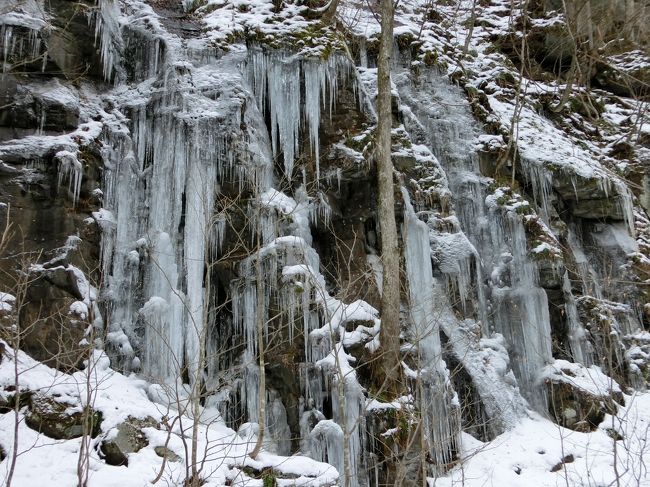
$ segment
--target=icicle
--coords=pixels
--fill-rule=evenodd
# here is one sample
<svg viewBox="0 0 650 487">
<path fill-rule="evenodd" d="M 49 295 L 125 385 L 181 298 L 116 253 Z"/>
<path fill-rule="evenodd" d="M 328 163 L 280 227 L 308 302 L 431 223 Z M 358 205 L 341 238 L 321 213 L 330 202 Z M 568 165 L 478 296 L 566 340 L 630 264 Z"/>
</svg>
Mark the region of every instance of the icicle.
<svg viewBox="0 0 650 487">
<path fill-rule="evenodd" d="M 3 41 L 3 73 L 7 71 L 8 67 L 8 61 L 10 53 L 13 53 L 13 49 L 14 45 L 13 40 L 13 26 L 9 25 L 2 25 L 0 28 L 0 35 Z"/>
<path fill-rule="evenodd" d="M 105 222 L 102 238 L 102 258 L 107 284 L 105 294 L 112 310 L 108 327 L 111 332 L 122 332 L 131 339 L 142 340 L 142 372 L 161 381 L 175 381 L 181 368 L 187 367 L 190 382 L 196 380 L 205 364 L 200 363 L 205 344 L 208 321 L 204 272 L 206 259 L 219 253 L 226 226 L 224 215 L 214 214 L 215 200 L 222 179 L 237 174 L 231 137 L 242 125 L 242 109 L 236 104 L 226 105 L 198 92 L 186 74 L 173 69 L 161 69 L 160 73 L 168 87 L 163 95 L 130 108 L 131 132 L 127 131 L 120 120 L 107 127 L 107 145 L 104 151 L 104 214 L 114 216 Z M 266 184 L 270 162 L 262 136 L 257 129 L 250 137 L 250 150 L 255 152 L 255 160 L 244 150 L 237 159 L 237 166 L 245 166 L 246 184 Z M 134 78 L 139 79 L 151 75 L 152 63 L 141 63 Z M 264 121 L 251 119 L 253 115 L 246 110 L 246 126 L 260 127 Z M 154 323 L 144 327 L 144 340 L 139 336 L 142 323 Z M 208 361 L 209 374 L 214 373 L 214 361 Z M 223 69 L 232 72 L 232 66 L 228 63 Z M 168 349 L 172 351 L 173 361 L 168 355 Z"/>
<path fill-rule="evenodd" d="M 14 16 L 9 14 L 0 19 L 1 22 L 7 22 L 0 25 L 0 46 L 2 49 L 3 73 L 8 72 L 11 68 L 11 60 L 16 57 L 19 62 L 23 60 L 34 61 L 40 56 L 42 44 L 40 34 L 41 29 L 45 26 L 45 22 L 41 19 L 19 15 Z M 43 57 L 47 60 L 47 54 Z M 21 31 L 26 31 L 25 35 Z"/>
<path fill-rule="evenodd" d="M 279 394 L 274 390 L 270 389 L 267 393 L 267 408 L 266 423 L 268 427 L 269 436 L 273 441 L 271 447 L 273 452 L 279 455 L 284 455 L 289 456 L 291 453 L 291 434 L 289 426 L 287 422 L 287 412 Z"/>
<path fill-rule="evenodd" d="M 432 231 L 432 240 L 434 244 L 434 250 L 440 271 L 445 274 L 448 287 L 451 295 L 457 291 L 461 301 L 461 305 L 465 310 L 467 301 L 471 296 L 472 284 L 475 278 L 475 267 L 480 273 L 480 259 L 477 251 L 460 228 L 460 224 L 455 217 L 448 217 L 440 220 L 431 214 L 429 224 L 433 227 L 441 227 Z M 452 227 L 449 232 L 445 230 L 450 226 Z"/>
<path fill-rule="evenodd" d="M 171 303 L 159 296 L 152 296 L 141 309 L 140 313 L 147 327 L 144 355 L 145 375 L 154 378 L 170 378 L 169 370 L 178 370 L 182 367 L 183 353 L 183 344 L 182 329 L 173 318 L 174 314 L 178 318 L 182 309 L 179 297 L 171 296 Z"/>
<path fill-rule="evenodd" d="M 263 110 L 269 112 L 271 121 L 271 140 L 274 155 L 283 154 L 285 174 L 289 179 L 292 175 L 294 164 L 299 147 L 299 134 L 302 120 L 305 123 L 309 137 L 310 147 L 314 156 L 316 181 L 320 178 L 319 130 L 321 115 L 321 104 L 329 103 L 330 118 L 336 101 L 338 77 L 349 68 L 349 61 L 338 54 L 331 55 L 327 61 L 317 60 L 302 60 L 297 56 L 280 51 L 269 54 L 258 49 L 252 49 L 249 59 L 249 82 L 257 96 L 258 106 Z M 305 99 L 302 105 L 300 85 L 301 74 L 304 78 L 305 86 Z"/>
<path fill-rule="evenodd" d="M 326 357 L 316 362 L 316 365 L 329 374 L 331 385 L 330 397 L 334 419 L 341 430 L 343 438 L 335 443 L 326 443 L 329 454 L 328 458 L 332 461 L 338 460 L 335 465 L 339 471 L 339 485 L 355 487 L 359 487 L 359 478 L 362 474 L 361 466 L 361 446 L 365 429 L 363 423 L 364 419 L 365 397 L 362 389 L 358 382 L 356 372 L 349 362 L 355 360 L 345 352 L 342 343 L 337 343 Z M 318 456 L 319 450 L 315 444 L 311 451 Z M 347 437 L 347 457 L 346 459 L 344 443 Z M 332 447 L 336 453 L 336 457 L 332 458 Z M 320 440 L 329 441 L 328 435 Z M 318 431 L 318 424 L 314 431 Z"/>
<path fill-rule="evenodd" d="M 570 280 L 566 271 L 563 278 L 563 284 L 562 289 L 565 302 L 565 311 L 568 328 L 568 337 L 574 362 L 580 363 L 587 367 L 593 365 L 592 348 L 587 338 L 586 332 L 580 321 L 575 299 L 573 295 Z"/>
<path fill-rule="evenodd" d="M 532 161 L 522 160 L 522 167 L 525 172 L 527 181 L 533 187 L 533 197 L 543 221 L 549 224 L 549 213 L 552 191 L 552 173 L 546 170 L 543 165 Z"/>
<path fill-rule="evenodd" d="M 576 268 L 582 282 L 582 295 L 590 295 L 599 299 L 603 298 L 602 288 L 597 275 L 594 269 L 590 264 L 588 259 L 573 228 L 569 228 L 567 240 L 574 259 L 576 264 Z"/>
<path fill-rule="evenodd" d="M 537 284 L 537 269 L 535 263 L 528 258 L 525 230 L 520 218 L 516 213 L 508 212 L 502 218 L 497 213 L 499 209 L 491 208 L 491 218 L 495 223 L 492 227 L 492 241 L 495 248 L 511 248 L 509 253 L 504 252 L 498 257 L 500 261 L 490 277 L 495 285 L 492 290 L 494 305 L 494 313 L 493 322 L 495 331 L 504 335 L 508 342 L 511 355 L 511 363 L 523 394 L 535 409 L 541 412 L 546 411 L 547 398 L 545 392 L 537 383 L 538 375 L 542 368 L 552 362 L 550 321 L 546 293 Z"/>
<path fill-rule="evenodd" d="M 256 411 L 259 394 L 264 392 L 258 390 L 258 380 L 259 372 L 256 360 L 258 353 L 258 317 L 264 321 L 264 340 L 268 340 L 268 308 L 273 298 L 284 312 L 286 321 L 289 325 L 289 341 L 294 339 L 293 328 L 295 319 L 301 320 L 306 354 L 309 341 L 309 333 L 320 325 L 318 318 L 311 310 L 312 296 L 312 282 L 317 280 L 317 286 L 324 287 L 324 280 L 318 273 L 318 257 L 314 250 L 307 246 L 305 241 L 298 237 L 279 237 L 240 263 L 239 270 L 240 279 L 232 283 L 232 295 L 233 323 L 237 332 L 242 334 L 246 345 L 243 389 L 239 392 L 246 405 L 250 421 L 259 421 Z M 288 428 L 280 425 L 276 432 L 276 443 L 278 448 L 289 448 L 280 441 Z M 258 279 L 262 278 L 262 288 L 264 304 L 261 310 L 257 305 Z M 310 376 L 304 371 L 305 391 L 309 389 Z M 322 387 L 315 376 L 313 384 L 319 392 Z M 278 416 L 273 417 L 267 416 L 267 423 L 277 422 Z M 276 405 L 274 414 L 283 415 L 280 405 Z M 281 199 L 273 198 L 276 204 L 281 205 Z"/>
<path fill-rule="evenodd" d="M 368 68 L 368 62 L 367 49 L 365 37 L 362 37 L 360 41 L 359 42 L 360 62 L 360 66 L 363 68 Z"/>
<path fill-rule="evenodd" d="M 103 73 L 104 80 L 110 80 L 114 73 L 118 54 L 113 43 L 119 42 L 120 30 L 116 20 L 119 18 L 119 12 L 117 4 L 112 0 L 98 0 L 99 9 L 89 16 L 89 22 L 95 21 L 95 45 L 99 44 L 100 58 L 102 63 Z"/>
<path fill-rule="evenodd" d="M 614 184 L 617 190 L 619 198 L 618 199 L 620 207 L 628 232 L 632 237 L 636 237 L 633 197 L 628 187 L 618 178 L 614 180 Z"/>
<path fill-rule="evenodd" d="M 320 420 L 310 433 L 310 452 L 313 459 L 333 465 L 339 472 L 339 485 L 345 485 L 344 472 L 344 465 L 343 432 L 340 426 L 335 422 L 331 420 Z"/>
<path fill-rule="evenodd" d="M 310 145 L 314 155 L 316 172 L 316 181 L 318 186 L 320 177 L 319 148 L 319 139 L 318 135 L 321 115 L 320 112 L 321 96 L 325 96 L 324 90 L 325 78 L 325 69 L 323 63 L 318 61 L 307 61 L 303 64 L 305 83 L 305 111 L 310 141 Z"/>
<path fill-rule="evenodd" d="M 420 346 L 425 348 L 424 355 L 431 360 L 441 360 L 441 351 L 436 324 L 431 318 L 433 314 L 433 307 L 431 290 L 433 289 L 433 277 L 431 267 L 431 256 L 428 227 L 418 219 L 412 207 L 408 193 L 405 188 L 401 188 L 405 204 L 404 222 L 405 246 L 405 257 L 407 274 L 409 283 L 410 311 L 416 331 L 416 341 Z"/>
<path fill-rule="evenodd" d="M 187 321 L 185 339 L 185 348 L 187 363 L 191 378 L 197 377 L 198 368 L 205 368 L 205 364 L 198 363 L 200 343 L 205 340 L 205 335 L 207 328 L 207 315 L 204 311 L 204 301 L 203 276 L 205 264 L 205 248 L 209 240 L 210 220 L 214 204 L 214 188 L 216 180 L 215 166 L 209 163 L 204 165 L 199 149 L 204 134 L 200 133 L 196 140 L 190 141 L 194 146 L 194 152 L 187 176 L 185 187 L 186 202 L 185 207 L 184 245 L 186 281 L 187 285 Z"/>
<path fill-rule="evenodd" d="M 250 61 L 251 70 L 251 84 L 258 99 L 258 104 L 262 110 L 269 110 L 271 121 L 271 142 L 274 156 L 282 153 L 284 160 L 285 176 L 291 178 L 297 149 L 298 149 L 301 107 L 300 90 L 300 63 L 297 57 L 279 54 L 268 55 L 258 50 L 253 50 Z"/>
<path fill-rule="evenodd" d="M 211 250 L 214 257 L 218 256 L 221 251 L 223 244 L 227 223 L 226 216 L 222 213 L 217 214 L 212 222 L 211 235 L 211 240 L 212 246 Z"/>
<path fill-rule="evenodd" d="M 82 164 L 77 158 L 76 154 L 68 151 L 60 151 L 56 153 L 55 158 L 58 162 L 58 184 L 59 188 L 67 179 L 68 183 L 68 191 L 72 193 L 73 207 L 76 206 L 80 193 L 83 176 L 83 168 Z"/>
<path fill-rule="evenodd" d="M 463 94 L 445 78 L 432 71 L 428 71 L 413 82 L 410 74 L 396 78 L 401 99 L 411 109 L 417 120 L 406 117 L 404 123 L 407 130 L 419 135 L 424 127 L 426 140 L 436 140 L 432 149 L 447 175 L 460 226 L 481 257 L 473 280 L 476 284 L 478 309 L 483 334 L 502 333 L 507 341 L 512 366 L 521 390 L 534 408 L 542 412 L 546 411 L 545 398 L 537 383 L 538 372 L 551 360 L 550 327 L 546 294 L 537 284 L 537 267 L 527 256 L 525 229 L 518 214 L 510 214 L 489 198 L 486 202 L 488 183 L 481 175 L 474 142 L 481 134 Z M 549 214 L 552 191 L 551 181 L 542 169 L 532 164 L 523 164 L 533 185 L 540 213 Z M 435 93 L 435 100 L 430 100 L 431 93 Z"/>
</svg>

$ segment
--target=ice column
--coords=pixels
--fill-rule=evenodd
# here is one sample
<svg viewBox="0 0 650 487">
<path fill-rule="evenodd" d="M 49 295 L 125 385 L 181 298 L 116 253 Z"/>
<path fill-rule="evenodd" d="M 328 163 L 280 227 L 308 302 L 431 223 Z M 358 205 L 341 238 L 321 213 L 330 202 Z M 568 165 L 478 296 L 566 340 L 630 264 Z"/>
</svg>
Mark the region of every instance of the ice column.
<svg viewBox="0 0 650 487">
<path fill-rule="evenodd" d="M 118 23 L 119 15 L 119 8 L 117 4 L 114 0 L 98 0 L 99 6 L 99 10 L 92 13 L 88 16 L 91 22 L 94 17 L 95 25 L 95 44 L 99 45 L 100 56 L 102 63 L 104 79 L 109 80 L 112 78 L 118 61 L 118 52 L 115 45 L 121 43 L 120 30 Z"/>
<path fill-rule="evenodd" d="M 32 18 L 23 18 L 19 17 L 13 18 L 9 15 L 4 18 L 0 18 L 0 46 L 2 49 L 2 73 L 6 72 L 11 69 L 11 62 L 15 56 L 20 60 L 24 59 L 29 60 L 36 60 L 40 54 L 42 45 L 40 31 L 45 24 L 43 20 Z M 27 29 L 27 35 L 25 36 L 15 32 L 23 29 Z M 44 56 L 43 68 L 48 57 Z"/>
<path fill-rule="evenodd" d="M 543 367 L 552 361 L 551 348 L 551 332 L 547 298 L 544 290 L 537 285 L 537 267 L 528 257 L 525 230 L 520 217 L 516 213 L 499 208 L 491 207 L 490 218 L 494 223 L 491 228 L 492 248 L 501 250 L 491 274 L 494 314 L 492 322 L 493 330 L 504 335 L 508 343 L 512 366 L 524 396 L 537 411 L 546 411 L 547 398 L 544 389 L 538 385 L 538 376 Z"/>
<path fill-rule="evenodd" d="M 593 365 L 592 347 L 588 339 L 587 334 L 580 320 L 575 299 L 573 295 L 570 280 L 566 271 L 563 278 L 563 284 L 562 289 L 565 300 L 565 312 L 568 328 L 568 335 L 571 352 L 574 362 L 580 363 L 588 367 Z"/>
<path fill-rule="evenodd" d="M 433 304 L 434 281 L 432 271 L 429 229 L 425 223 L 421 221 L 415 213 L 406 188 L 401 188 L 405 203 L 404 218 L 404 247 L 406 271 L 409 289 L 409 312 L 413 325 L 413 339 L 418 351 L 419 380 L 423 381 L 422 393 L 419 399 L 421 406 L 429 451 L 436 465 L 445 465 L 451 461 L 452 449 L 458 434 L 455 414 L 451 409 L 448 387 L 448 374 L 442 355 L 439 333 L 439 326 Z"/>
<path fill-rule="evenodd" d="M 206 257 L 215 258 L 224 230 L 224 220 L 213 216 L 220 178 L 233 172 L 234 163 L 232 137 L 237 137 L 241 125 L 241 98 L 224 96 L 224 102 L 204 96 L 184 74 L 173 70 L 166 73 L 171 87 L 150 100 L 136 99 L 136 105 L 128 107 L 131 121 L 130 132 L 118 124 L 107 134 L 112 146 L 104 151 L 105 171 L 104 180 L 105 188 L 102 249 L 107 284 L 104 294 L 110 308 L 108 323 L 109 339 L 117 344 L 125 334 L 143 352 L 142 371 L 156 380 L 175 381 L 186 366 L 191 383 L 200 375 L 199 362 L 208 324 L 204 288 Z M 250 165 L 250 180 L 257 180 L 255 168 L 243 150 L 239 162 Z M 131 370 L 127 361 L 122 368 Z"/>
<path fill-rule="evenodd" d="M 494 332 L 503 334 L 506 339 L 513 369 L 522 392 L 535 408 L 541 411 L 546 411 L 546 402 L 537 380 L 539 370 L 551 360 L 551 344 L 548 306 L 545 291 L 537 285 L 537 268 L 527 255 L 525 230 L 518 213 L 507 214 L 506 208 L 486 207 L 486 194 L 490 181 L 481 174 L 475 143 L 481 134 L 464 95 L 458 88 L 450 84 L 447 78 L 432 70 L 421 73 L 415 80 L 409 70 L 404 70 L 395 77 L 402 101 L 410 108 L 414 117 L 405 112 L 405 126 L 415 141 L 429 146 L 444 168 L 454 200 L 454 206 L 461 227 L 480 256 L 475 277 L 478 307 L 477 314 L 485 337 Z M 540 209 L 548 206 L 550 187 L 546 174 L 539 172 L 540 181 L 535 190 Z"/>
</svg>

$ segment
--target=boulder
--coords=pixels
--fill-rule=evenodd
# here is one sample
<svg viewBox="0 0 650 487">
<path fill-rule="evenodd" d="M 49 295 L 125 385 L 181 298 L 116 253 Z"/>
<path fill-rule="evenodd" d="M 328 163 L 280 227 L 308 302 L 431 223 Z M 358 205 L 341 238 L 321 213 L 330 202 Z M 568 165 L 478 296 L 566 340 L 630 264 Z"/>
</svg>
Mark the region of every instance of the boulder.
<svg viewBox="0 0 650 487">
<path fill-rule="evenodd" d="M 167 458 L 168 461 L 173 462 L 181 462 L 182 458 L 170 449 L 164 446 L 158 446 L 154 448 L 154 452 L 161 458 Z"/>
<path fill-rule="evenodd" d="M 36 393 L 31 396 L 26 417 L 26 424 L 31 428 L 53 439 L 70 439 L 80 437 L 84 434 L 84 422 L 86 415 L 90 414 L 90 435 L 94 438 L 99 434 L 102 415 L 100 411 L 95 411 L 90 407 L 84 410 L 79 407 L 59 402 L 53 398 L 40 393 Z"/>
<path fill-rule="evenodd" d="M 548 365 L 542 372 L 549 401 L 549 412 L 554 420 L 559 424 L 565 427 L 576 431 L 587 432 L 595 430 L 604 419 L 606 414 L 616 414 L 619 404 L 624 404 L 623 394 L 617 383 L 602 373 L 601 369 L 594 366 L 589 368 L 563 360 L 557 360 L 552 364 Z"/>
<path fill-rule="evenodd" d="M 106 463 L 110 465 L 119 466 L 128 466 L 128 454 L 137 452 L 148 445 L 148 441 L 142 429 L 146 427 L 159 427 L 158 422 L 149 417 L 143 420 L 129 417 L 126 421 L 120 424 L 115 428 L 108 432 L 107 437 L 101 444 L 100 449 Z"/>
<path fill-rule="evenodd" d="M 20 410 L 23 406 L 28 406 L 32 392 L 30 391 L 23 391 L 17 395 L 15 392 L 15 386 L 11 385 L 7 385 L 0 393 L 0 414 L 5 414 L 13 411 L 16 406 L 16 401 L 19 402 L 18 406 Z"/>
</svg>

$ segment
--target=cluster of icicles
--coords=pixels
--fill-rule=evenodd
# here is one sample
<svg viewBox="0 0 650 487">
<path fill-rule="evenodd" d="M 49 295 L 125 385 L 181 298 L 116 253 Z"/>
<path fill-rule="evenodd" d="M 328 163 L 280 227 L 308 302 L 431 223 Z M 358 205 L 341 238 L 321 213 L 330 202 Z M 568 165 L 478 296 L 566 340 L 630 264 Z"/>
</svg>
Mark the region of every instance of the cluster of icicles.
<svg viewBox="0 0 650 487">
<path fill-rule="evenodd" d="M 251 422 L 266 421 L 270 448 L 289 455 L 291 446 L 286 408 L 274 390 L 260 391 L 257 355 L 258 314 L 262 312 L 267 334 L 271 301 L 278 303 L 290 328 L 289 342 L 303 338 L 305 363 L 301 370 L 302 397 L 300 403 L 301 451 L 337 467 L 350 486 L 365 485 L 366 459 L 364 455 L 366 397 L 343 346 L 346 320 L 362 318 L 376 323 L 367 332 L 379 334 L 377 311 L 363 301 L 347 305 L 329 296 L 319 269 L 319 257 L 311 246 L 310 223 L 329 214 L 326 197 L 309 197 L 303 188 L 296 191 L 293 198 L 273 189 L 273 157 L 283 157 L 285 178 L 292 179 L 301 133 L 307 133 L 319 178 L 319 123 L 333 107 L 338 82 L 349 77 L 350 62 L 338 54 L 325 61 L 304 59 L 287 53 L 250 50 L 239 83 L 249 86 L 255 98 L 246 102 L 244 111 L 234 95 L 231 106 L 222 104 L 228 93 L 216 101 L 203 96 L 187 74 L 165 71 L 166 92 L 155 100 L 128 106 L 131 122 L 127 131 L 116 118 L 114 128 L 107 130 L 104 152 L 104 208 L 95 215 L 103 230 L 102 259 L 106 284 L 103 295 L 110 312 L 106 320 L 108 331 L 106 345 L 116 367 L 138 371 L 156 380 L 173 384 L 184 367 L 191 382 L 204 375 L 207 390 L 221 391 L 206 402 L 218 406 L 226 420 L 241 421 L 241 411 L 234 405 L 237 400 L 245 404 L 245 418 Z M 221 345 L 205 333 L 211 329 L 211 296 L 206 287 L 205 263 L 219 258 L 225 234 L 226 218 L 218 209 L 220 184 L 235 178 L 257 195 L 247 209 L 247 219 L 259 234 L 258 249 L 238 264 L 237 277 L 230 285 L 233 333 L 243 337 L 244 354 L 210 361 L 204 372 L 198 358 L 204 346 L 208 356 L 219 356 Z M 450 459 L 439 434 L 451 436 L 444 396 L 433 401 L 427 416 L 432 436 L 427 440 L 433 457 L 443 464 Z M 427 385 L 433 392 L 437 382 L 447 380 L 440 373 L 440 350 L 434 331 L 422 353 L 428 364 Z M 209 67 L 233 77 L 233 66 L 223 59 Z M 267 418 L 258 418 L 258 394 L 267 394 Z M 159 59 L 159 46 L 154 42 L 149 59 Z M 325 400 L 331 405 L 332 419 L 323 415 Z M 67 166 L 62 165 L 62 180 L 71 177 Z M 263 113 L 271 120 L 269 137 Z M 427 269 L 418 263 L 412 263 L 411 269 Z"/>
<path fill-rule="evenodd" d="M 8 72 L 11 68 L 11 63 L 14 58 L 28 61 L 32 64 L 40 60 L 42 72 L 46 68 L 48 61 L 47 47 L 43 41 L 43 33 L 52 28 L 43 16 L 42 10 L 38 10 L 30 14 L 18 11 L 7 13 L 0 16 L 0 41 L 2 56 L 2 73 Z M 120 37 L 117 32 L 119 28 L 116 21 L 118 17 L 118 4 L 113 0 L 98 0 L 97 8 L 88 10 L 88 25 L 94 27 L 95 44 L 99 49 L 104 78 L 109 81 L 114 73 L 119 53 L 114 44 Z"/>
</svg>

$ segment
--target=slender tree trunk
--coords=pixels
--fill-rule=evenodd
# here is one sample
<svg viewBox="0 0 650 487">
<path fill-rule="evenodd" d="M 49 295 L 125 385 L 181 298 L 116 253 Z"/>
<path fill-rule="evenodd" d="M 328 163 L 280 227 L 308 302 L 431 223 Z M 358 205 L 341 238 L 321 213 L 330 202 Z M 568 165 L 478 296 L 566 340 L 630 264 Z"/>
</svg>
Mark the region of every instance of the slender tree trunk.
<svg viewBox="0 0 650 487">
<path fill-rule="evenodd" d="M 322 19 L 323 24 L 330 24 L 335 20 L 335 16 L 338 8 L 339 0 L 331 0 L 329 4 L 323 14 Z"/>
<path fill-rule="evenodd" d="M 258 251 L 256 261 L 256 315 L 257 343 L 259 362 L 259 370 L 258 423 L 259 427 L 257 441 L 254 448 L 250 453 L 250 457 L 255 460 L 261 450 L 263 444 L 265 432 L 266 398 L 265 364 L 264 335 L 264 316 L 263 312 L 265 304 L 261 255 L 262 241 L 261 229 L 258 225 Z"/>
<path fill-rule="evenodd" d="M 380 6 L 381 24 L 381 34 L 378 61 L 378 90 L 377 109 L 378 121 L 376 139 L 376 156 L 379 197 L 379 219 L 381 234 L 381 257 L 383 265 L 383 278 L 381 308 L 381 329 L 380 338 L 383 357 L 381 362 L 389 394 L 395 394 L 399 389 L 399 381 L 401 369 L 399 349 L 400 345 L 399 336 L 400 331 L 399 320 L 400 287 L 399 270 L 399 253 L 394 204 L 393 166 L 391 156 L 391 133 L 392 121 L 390 69 L 393 44 L 393 30 L 394 8 L 393 0 L 381 0 Z"/>
<path fill-rule="evenodd" d="M 95 417 L 93 408 L 96 395 L 96 388 L 97 384 L 93 384 L 93 376 L 96 372 L 95 367 L 96 365 L 93 346 L 94 340 L 94 333 L 91 327 L 91 334 L 88 338 L 89 346 L 86 353 L 88 353 L 88 363 L 85 372 L 85 404 L 83 410 L 83 423 L 81 440 L 77 463 L 77 469 L 78 487 L 86 487 L 88 483 L 90 456 L 91 451 L 90 446 L 92 438 L 92 432 L 95 426 Z"/>
<path fill-rule="evenodd" d="M 477 0 L 473 0 L 472 7 L 472 11 L 470 19 L 470 25 L 468 31 L 463 48 L 463 56 L 466 56 L 469 50 L 470 45 L 477 17 L 477 7 L 476 9 Z"/>
<path fill-rule="evenodd" d="M 199 465 L 198 439 L 199 435 L 199 428 L 201 416 L 201 404 L 203 381 L 203 372 L 206 368 L 207 350 L 208 311 L 210 302 L 211 282 L 211 267 L 206 257 L 205 286 L 202 313 L 199 332 L 199 354 L 197 359 L 196 372 L 190 400 L 191 401 L 192 423 L 191 460 L 191 468 L 192 472 L 191 483 L 192 487 L 202 485 L 200 480 L 203 462 Z"/>
<path fill-rule="evenodd" d="M 13 476 L 15 471 L 18 454 L 19 431 L 20 419 L 21 398 L 19 377 L 18 358 L 18 352 L 20 344 L 20 337 L 18 333 L 15 339 L 11 344 L 13 353 L 14 369 L 14 388 L 15 392 L 14 401 L 14 407 L 13 411 L 14 415 L 13 442 L 13 448 L 11 454 L 11 461 L 6 482 L 6 487 L 11 487 Z M 18 331 L 21 328 L 17 327 Z"/>
</svg>

